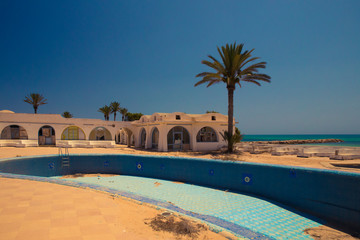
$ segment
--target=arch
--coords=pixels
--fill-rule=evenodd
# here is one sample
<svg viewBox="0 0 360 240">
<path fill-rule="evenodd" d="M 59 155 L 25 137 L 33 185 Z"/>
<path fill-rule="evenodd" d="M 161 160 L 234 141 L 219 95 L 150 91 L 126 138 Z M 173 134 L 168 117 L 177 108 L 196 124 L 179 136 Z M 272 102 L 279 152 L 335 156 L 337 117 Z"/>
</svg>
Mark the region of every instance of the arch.
<svg viewBox="0 0 360 240">
<path fill-rule="evenodd" d="M 168 145 L 168 149 L 169 151 L 174 150 L 189 150 L 190 148 L 190 135 L 187 129 L 181 126 L 177 126 L 175 127 L 174 127 L 169 131 L 167 135 Z"/>
<path fill-rule="evenodd" d="M 70 126 L 66 128 L 62 131 L 61 138 L 63 140 L 85 140 L 86 138 L 86 136 L 83 130 L 77 126 Z"/>
<path fill-rule="evenodd" d="M 96 127 L 90 132 L 89 136 L 89 140 L 112 140 L 112 137 L 110 132 L 104 127 Z"/>
<path fill-rule="evenodd" d="M 145 149 L 146 145 L 146 131 L 143 127 L 140 131 L 140 147 L 144 149 Z"/>
<path fill-rule="evenodd" d="M 38 132 L 38 142 L 39 146 L 44 145 L 55 145 L 56 141 L 55 134 L 55 132 L 54 128 L 48 125 L 45 125 L 41 127 Z"/>
<path fill-rule="evenodd" d="M 151 141 L 152 145 L 151 145 L 153 149 L 158 149 L 159 137 L 159 131 L 157 127 L 154 127 L 152 131 L 151 137 Z"/>
<path fill-rule="evenodd" d="M 28 139 L 28 135 L 26 130 L 22 126 L 16 125 L 9 125 L 2 130 L 1 135 L 1 139 L 19 139 L 26 140 Z"/>
<path fill-rule="evenodd" d="M 121 128 L 117 131 L 118 137 L 118 144 L 127 144 L 125 145 L 130 146 L 134 145 L 134 136 L 132 132 L 129 128 L 123 127 L 125 128 Z"/>
<path fill-rule="evenodd" d="M 197 136 L 196 138 L 197 142 L 218 142 L 218 138 L 216 133 L 214 129 L 210 127 L 203 127 L 198 131 Z"/>
</svg>

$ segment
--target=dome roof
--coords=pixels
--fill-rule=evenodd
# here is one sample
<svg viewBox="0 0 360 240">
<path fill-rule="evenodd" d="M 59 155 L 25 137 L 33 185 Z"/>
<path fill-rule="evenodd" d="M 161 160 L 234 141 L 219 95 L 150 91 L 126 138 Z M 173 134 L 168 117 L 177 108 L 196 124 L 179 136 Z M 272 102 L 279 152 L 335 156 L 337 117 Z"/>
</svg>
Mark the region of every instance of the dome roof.
<svg viewBox="0 0 360 240">
<path fill-rule="evenodd" d="M 0 113 L 15 113 L 15 112 L 8 110 L 0 110 Z"/>
</svg>

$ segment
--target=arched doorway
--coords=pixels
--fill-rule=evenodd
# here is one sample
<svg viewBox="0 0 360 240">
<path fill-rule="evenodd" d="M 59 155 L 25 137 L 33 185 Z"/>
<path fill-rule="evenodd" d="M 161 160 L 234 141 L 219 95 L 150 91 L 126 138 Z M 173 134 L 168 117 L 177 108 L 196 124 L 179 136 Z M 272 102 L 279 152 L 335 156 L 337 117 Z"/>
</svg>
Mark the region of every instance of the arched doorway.
<svg viewBox="0 0 360 240">
<path fill-rule="evenodd" d="M 158 149 L 159 135 L 159 131 L 157 127 L 155 127 L 152 132 L 152 149 Z"/>
<path fill-rule="evenodd" d="M 128 146 L 133 146 L 134 144 L 134 136 L 131 130 L 125 127 L 126 128 L 120 128 L 117 133 L 118 139 L 118 144 L 126 144 Z"/>
<path fill-rule="evenodd" d="M 178 150 L 189 150 L 190 148 L 190 137 L 188 132 L 185 128 L 180 126 L 176 126 L 169 131 L 167 136 L 168 144 L 168 149 L 169 151 L 173 150 L 177 151 Z"/>
<path fill-rule="evenodd" d="M 62 140 L 84 140 L 86 139 L 84 131 L 80 128 L 76 126 L 70 126 L 65 129 L 62 134 L 61 137 Z"/>
<path fill-rule="evenodd" d="M 55 131 L 53 127 L 46 125 L 39 129 L 38 136 L 38 140 L 39 146 L 46 145 L 55 145 L 56 142 L 55 137 Z"/>
<path fill-rule="evenodd" d="M 112 140 L 111 133 L 104 127 L 95 127 L 91 132 L 89 136 L 89 140 Z"/>
<path fill-rule="evenodd" d="M 1 133 L 1 139 L 18 139 L 27 140 L 28 138 L 28 136 L 26 130 L 22 127 L 18 125 L 11 125 L 4 128 Z"/>
<path fill-rule="evenodd" d="M 146 130 L 143 128 L 142 127 L 140 134 L 140 147 L 144 149 L 145 149 L 146 143 Z"/>
</svg>

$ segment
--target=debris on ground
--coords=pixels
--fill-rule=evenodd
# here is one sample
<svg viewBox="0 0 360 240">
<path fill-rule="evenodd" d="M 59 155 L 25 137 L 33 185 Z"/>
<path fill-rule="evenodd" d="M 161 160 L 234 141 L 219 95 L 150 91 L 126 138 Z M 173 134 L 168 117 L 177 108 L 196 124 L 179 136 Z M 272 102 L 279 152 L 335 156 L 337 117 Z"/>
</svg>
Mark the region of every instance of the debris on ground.
<svg viewBox="0 0 360 240">
<path fill-rule="evenodd" d="M 344 232 L 340 231 L 330 227 L 326 226 L 323 225 L 318 227 L 310 228 L 304 230 L 304 233 L 310 235 L 313 239 L 318 240 L 340 240 L 338 239 L 345 240 L 360 240 L 360 236 L 356 235 L 353 236 Z"/>
<path fill-rule="evenodd" d="M 154 217 L 155 218 L 145 220 L 145 224 L 149 225 L 153 230 L 158 231 L 164 231 L 172 233 L 177 236 L 185 236 L 190 237 L 193 239 L 197 238 L 199 234 L 202 230 L 207 230 L 208 228 L 204 225 L 184 218 L 180 216 L 175 216 L 172 214 L 159 214 Z"/>
</svg>

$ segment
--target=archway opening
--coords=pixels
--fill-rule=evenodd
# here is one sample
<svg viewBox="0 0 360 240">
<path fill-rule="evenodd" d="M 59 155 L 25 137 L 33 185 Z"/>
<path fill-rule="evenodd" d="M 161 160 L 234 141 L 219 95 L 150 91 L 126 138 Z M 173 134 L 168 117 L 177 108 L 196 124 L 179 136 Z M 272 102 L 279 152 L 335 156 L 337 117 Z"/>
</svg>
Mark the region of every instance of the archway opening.
<svg viewBox="0 0 360 240">
<path fill-rule="evenodd" d="M 152 149 L 158 149 L 159 135 L 159 131 L 157 127 L 155 127 L 152 132 Z"/>
<path fill-rule="evenodd" d="M 39 129 L 38 136 L 38 140 L 39 146 L 48 145 L 55 145 L 56 141 L 55 135 L 55 131 L 53 127 L 46 125 Z"/>
<path fill-rule="evenodd" d="M 98 141 L 105 140 L 109 141 L 112 140 L 112 137 L 110 132 L 104 127 L 95 127 L 91 132 L 89 136 L 89 140 L 93 140 Z"/>
<path fill-rule="evenodd" d="M 142 127 L 140 134 L 140 147 L 144 149 L 145 149 L 146 143 L 146 130 L 143 128 Z"/>
<path fill-rule="evenodd" d="M 118 131 L 116 136 L 117 140 L 116 144 L 126 144 L 128 146 L 133 146 L 134 144 L 134 137 L 131 130 L 127 128 L 120 128 Z"/>
<path fill-rule="evenodd" d="M 216 133 L 214 129 L 210 127 L 202 127 L 197 134 L 197 138 L 196 136 L 197 142 L 218 142 Z"/>
<path fill-rule="evenodd" d="M 173 151 L 185 150 L 189 150 L 190 148 L 190 138 L 189 133 L 185 128 L 180 126 L 176 126 L 169 131 L 167 136 L 168 144 L 168 150 L 170 151 L 175 150 Z"/>
<path fill-rule="evenodd" d="M 1 133 L 1 139 L 17 139 L 26 140 L 28 139 L 28 135 L 25 129 L 22 127 L 18 125 L 11 125 L 4 128 Z"/>
<path fill-rule="evenodd" d="M 62 140 L 84 140 L 86 139 L 84 131 L 80 128 L 76 126 L 70 126 L 65 129 L 62 134 L 61 137 Z"/>
</svg>

